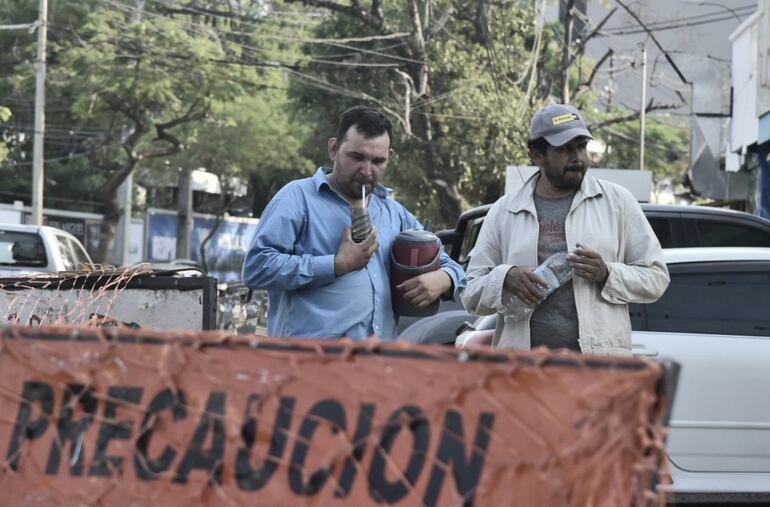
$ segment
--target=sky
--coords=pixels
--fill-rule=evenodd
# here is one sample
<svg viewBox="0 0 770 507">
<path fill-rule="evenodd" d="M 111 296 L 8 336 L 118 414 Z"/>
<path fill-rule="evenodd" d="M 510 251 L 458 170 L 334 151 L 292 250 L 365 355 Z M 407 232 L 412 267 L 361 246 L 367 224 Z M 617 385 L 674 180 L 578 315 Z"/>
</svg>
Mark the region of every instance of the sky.
<svg viewBox="0 0 770 507">
<path fill-rule="evenodd" d="M 729 113 L 729 78 L 731 47 L 729 35 L 744 20 L 756 10 L 757 0 L 623 0 L 624 4 L 632 10 L 648 28 L 688 81 L 719 78 L 724 84 L 722 98 L 708 102 L 713 111 L 698 111 Z M 613 0 L 587 0 L 588 33 L 614 8 L 618 7 L 599 33 L 590 40 L 587 47 L 587 55 L 598 61 L 611 47 L 615 51 L 611 62 L 605 62 L 597 75 L 598 84 L 603 90 L 603 102 L 613 101 L 636 111 L 641 103 L 642 52 L 638 44 L 646 42 L 647 50 L 648 101 L 651 97 L 659 104 L 682 104 L 678 91 L 685 98 L 686 106 L 668 113 L 681 116 L 689 114 L 690 86 L 684 84 L 665 56 L 632 16 Z M 546 19 L 558 18 L 558 0 L 548 0 L 546 6 Z"/>
</svg>

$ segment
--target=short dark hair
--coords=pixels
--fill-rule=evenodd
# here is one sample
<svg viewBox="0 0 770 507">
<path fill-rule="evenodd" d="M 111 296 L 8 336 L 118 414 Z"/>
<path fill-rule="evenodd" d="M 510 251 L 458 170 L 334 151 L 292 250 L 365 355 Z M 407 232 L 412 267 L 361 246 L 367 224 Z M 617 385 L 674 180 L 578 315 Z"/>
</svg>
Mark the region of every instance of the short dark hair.
<svg viewBox="0 0 770 507">
<path fill-rule="evenodd" d="M 543 137 L 538 138 L 529 140 L 528 145 L 529 150 L 544 154 L 546 153 L 548 147 L 552 145 Z"/>
<path fill-rule="evenodd" d="M 336 135 L 337 142 L 340 144 L 345 140 L 345 136 L 351 126 L 355 126 L 356 130 L 362 134 L 365 138 L 372 138 L 387 133 L 391 144 L 393 140 L 393 129 L 391 121 L 383 114 L 376 109 L 366 106 L 355 106 L 342 113 L 339 120 Z"/>
</svg>

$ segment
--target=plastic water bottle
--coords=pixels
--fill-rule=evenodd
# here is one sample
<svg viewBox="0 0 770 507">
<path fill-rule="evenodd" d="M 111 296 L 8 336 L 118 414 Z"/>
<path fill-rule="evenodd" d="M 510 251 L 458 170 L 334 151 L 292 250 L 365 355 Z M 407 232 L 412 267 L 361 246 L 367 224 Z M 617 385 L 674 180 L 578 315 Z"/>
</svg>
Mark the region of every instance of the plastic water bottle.
<svg viewBox="0 0 770 507">
<path fill-rule="evenodd" d="M 533 272 L 548 283 L 547 287 L 540 287 L 547 298 L 553 292 L 572 278 L 572 270 L 570 265 L 567 260 L 568 252 L 557 252 L 549 257 L 540 265 Z"/>
<path fill-rule="evenodd" d="M 533 271 L 539 277 L 545 281 L 548 285 L 547 287 L 537 285 L 547 297 L 554 292 L 561 286 L 567 283 L 572 277 L 572 270 L 570 265 L 567 260 L 568 252 L 557 252 L 549 257 Z M 505 319 L 521 320 L 534 311 L 536 305 L 529 305 L 524 303 L 514 296 L 512 296 L 512 300 L 504 312 Z"/>
</svg>

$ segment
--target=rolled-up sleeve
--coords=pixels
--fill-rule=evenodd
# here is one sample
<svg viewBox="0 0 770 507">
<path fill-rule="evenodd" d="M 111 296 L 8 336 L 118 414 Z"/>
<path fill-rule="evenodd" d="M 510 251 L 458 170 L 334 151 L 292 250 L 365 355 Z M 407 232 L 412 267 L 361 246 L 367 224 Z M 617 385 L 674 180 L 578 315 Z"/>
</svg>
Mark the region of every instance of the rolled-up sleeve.
<svg viewBox="0 0 770 507">
<path fill-rule="evenodd" d="M 600 296 L 607 302 L 615 304 L 640 303 L 651 303 L 657 301 L 663 294 L 668 286 L 670 279 L 659 242 L 638 203 L 624 201 L 624 220 L 626 233 L 623 244 L 624 261 L 607 263 L 609 274 Z"/>
<path fill-rule="evenodd" d="M 466 271 L 467 285 L 462 295 L 462 301 L 466 309 L 471 313 L 479 315 L 487 315 L 497 312 L 504 312 L 505 306 L 511 302 L 504 295 L 503 288 L 506 274 L 513 265 L 503 263 L 501 244 L 501 239 L 498 228 L 498 219 L 501 207 L 499 200 L 490 210 L 486 217 L 479 233 L 478 239 L 469 256 L 470 260 Z"/>
<path fill-rule="evenodd" d="M 466 276 L 464 271 L 461 266 L 451 259 L 447 253 L 442 249 L 440 259 L 441 267 L 440 269 L 447 273 L 451 279 L 453 284 L 453 290 L 452 299 L 457 299 L 464 291 L 466 287 Z"/>
<path fill-rule="evenodd" d="M 335 279 L 334 268 L 334 255 L 321 255 L 295 254 L 295 245 L 307 219 L 308 213 L 297 203 L 302 201 L 290 198 L 291 189 L 284 188 L 267 206 L 261 218 L 254 237 L 245 257 L 242 272 L 243 279 L 246 286 L 257 289 L 294 290 L 302 288 L 326 285 Z"/>
</svg>

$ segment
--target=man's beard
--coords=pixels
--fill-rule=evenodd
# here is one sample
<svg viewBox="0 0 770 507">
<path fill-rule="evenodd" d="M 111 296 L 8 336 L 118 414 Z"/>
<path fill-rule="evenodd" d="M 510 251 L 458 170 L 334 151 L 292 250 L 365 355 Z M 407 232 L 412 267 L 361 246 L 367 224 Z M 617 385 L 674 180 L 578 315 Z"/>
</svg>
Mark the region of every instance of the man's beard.
<svg viewBox="0 0 770 507">
<path fill-rule="evenodd" d="M 548 171 L 546 171 L 546 175 L 553 187 L 563 190 L 574 190 L 579 189 L 584 178 L 585 170 L 585 166 L 579 163 L 577 164 L 571 164 L 565 167 L 562 173 L 557 177 L 549 177 Z"/>
</svg>

